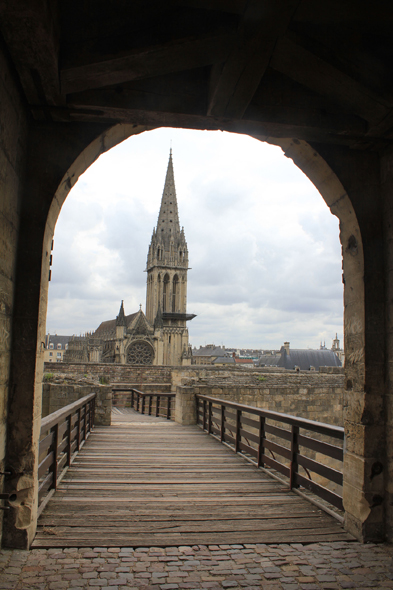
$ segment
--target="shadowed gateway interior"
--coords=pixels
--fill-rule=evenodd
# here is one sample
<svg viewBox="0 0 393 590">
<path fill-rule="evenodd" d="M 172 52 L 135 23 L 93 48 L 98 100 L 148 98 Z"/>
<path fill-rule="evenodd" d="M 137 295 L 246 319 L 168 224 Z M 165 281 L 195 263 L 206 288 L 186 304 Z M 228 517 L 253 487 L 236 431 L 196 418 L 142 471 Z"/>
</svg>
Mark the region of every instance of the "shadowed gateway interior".
<svg viewBox="0 0 393 590">
<path fill-rule="evenodd" d="M 1 280 L 1 458 L 5 493 L 24 492 L 3 515 L 3 546 L 27 548 L 33 540 L 36 526 L 37 502 L 37 444 L 40 420 L 42 365 L 51 241 L 60 207 L 81 173 L 102 153 L 132 134 L 161 126 L 224 130 L 245 133 L 279 146 L 315 184 L 333 213 L 339 217 L 343 253 L 346 363 L 344 486 L 345 527 L 362 541 L 393 539 L 391 414 L 392 406 L 391 381 L 393 366 L 391 274 L 392 270 L 393 106 L 392 96 L 393 14 L 388 0 L 374 2 L 290 0 L 275 2 L 188 0 L 168 3 L 115 1 L 104 3 L 23 0 L 17 4 L 0 1 L 1 117 Z"/>
</svg>

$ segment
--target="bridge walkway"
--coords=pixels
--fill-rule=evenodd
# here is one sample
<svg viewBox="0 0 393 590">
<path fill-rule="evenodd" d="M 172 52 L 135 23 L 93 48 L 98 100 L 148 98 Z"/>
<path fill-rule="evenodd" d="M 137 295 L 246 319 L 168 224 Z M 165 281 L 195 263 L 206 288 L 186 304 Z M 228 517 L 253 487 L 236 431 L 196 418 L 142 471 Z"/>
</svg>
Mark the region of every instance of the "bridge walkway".
<svg viewBox="0 0 393 590">
<path fill-rule="evenodd" d="M 56 492 L 41 515 L 33 548 L 64 547 L 136 547 L 227 544 L 240 543 L 301 543 L 352 540 L 337 521 L 294 493 L 286 491 L 283 486 L 195 426 L 183 426 L 165 419 L 142 415 L 131 410 L 115 410 L 110 427 L 96 427 L 60 484 Z"/>
</svg>

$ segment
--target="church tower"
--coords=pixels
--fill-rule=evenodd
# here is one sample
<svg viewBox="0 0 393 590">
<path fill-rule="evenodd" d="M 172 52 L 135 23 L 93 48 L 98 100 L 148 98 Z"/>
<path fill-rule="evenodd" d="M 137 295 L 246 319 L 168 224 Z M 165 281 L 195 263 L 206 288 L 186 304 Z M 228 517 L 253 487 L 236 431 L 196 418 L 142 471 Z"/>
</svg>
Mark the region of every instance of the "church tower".
<svg viewBox="0 0 393 590">
<path fill-rule="evenodd" d="M 170 365 L 191 364 L 191 354 L 189 349 L 188 336 L 186 322 L 196 316 L 186 313 L 187 295 L 188 250 L 183 228 L 180 228 L 173 169 L 172 150 L 170 150 L 169 160 L 158 219 L 157 226 L 153 231 L 147 259 L 147 270 L 146 317 L 150 324 L 155 326 L 155 334 L 159 332 L 157 359 L 155 364 Z"/>
</svg>

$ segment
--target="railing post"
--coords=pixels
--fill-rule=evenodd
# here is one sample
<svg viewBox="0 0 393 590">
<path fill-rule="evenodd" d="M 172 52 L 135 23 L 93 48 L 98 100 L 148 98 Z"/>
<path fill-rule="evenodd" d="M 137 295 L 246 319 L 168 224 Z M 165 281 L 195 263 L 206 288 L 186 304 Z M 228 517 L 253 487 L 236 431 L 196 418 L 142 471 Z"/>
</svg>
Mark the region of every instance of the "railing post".
<svg viewBox="0 0 393 590">
<path fill-rule="evenodd" d="M 299 432 L 299 426 L 295 425 L 292 425 L 291 430 L 291 453 L 290 474 L 290 478 L 289 485 L 290 489 L 298 487 L 297 478 L 298 467 L 297 456 L 299 452 L 298 438 Z"/>
<path fill-rule="evenodd" d="M 169 396 L 167 396 L 167 420 L 171 419 L 170 418 L 170 409 L 171 397 Z"/>
<path fill-rule="evenodd" d="M 236 423 L 235 444 L 235 451 L 237 454 L 240 450 L 240 441 L 241 435 L 240 431 L 241 427 L 241 410 L 237 409 L 236 412 Z"/>
<path fill-rule="evenodd" d="M 67 450 L 67 466 L 69 467 L 71 464 L 71 456 L 72 448 L 71 450 L 72 443 L 71 439 L 72 425 L 72 414 L 70 414 L 67 419 L 68 420 L 67 435 L 68 439 Z"/>
<path fill-rule="evenodd" d="M 145 397 L 144 395 L 140 396 L 142 397 L 142 406 L 141 413 L 144 414 L 145 410 Z"/>
<path fill-rule="evenodd" d="M 95 429 L 94 428 L 95 416 L 96 398 L 95 396 L 91 401 L 92 404 L 91 409 L 92 414 L 91 415 L 91 430 Z"/>
<path fill-rule="evenodd" d="M 54 456 L 52 465 L 49 470 L 52 472 L 53 476 L 52 484 L 51 485 L 51 489 L 57 489 L 58 467 L 58 463 L 57 459 L 58 453 L 58 422 L 52 427 L 51 432 L 53 432 L 53 440 L 52 447 Z"/>
<path fill-rule="evenodd" d="M 221 406 L 221 428 L 220 439 L 222 443 L 224 441 L 225 427 L 225 407 L 223 403 Z"/>
<path fill-rule="evenodd" d="M 81 450 L 80 449 L 80 441 L 81 423 L 81 411 L 80 407 L 77 411 L 77 451 Z"/>
<path fill-rule="evenodd" d="M 81 440 L 85 441 L 86 439 L 86 431 L 87 413 L 87 404 L 86 404 L 82 407 L 83 413 L 84 422 L 83 435 L 83 439 Z"/>
<path fill-rule="evenodd" d="M 160 398 L 159 394 L 158 396 L 157 394 L 156 410 L 156 417 L 160 416 L 159 415 Z"/>
<path fill-rule="evenodd" d="M 264 451 L 265 429 L 265 417 L 261 415 L 260 417 L 259 415 L 259 437 L 257 453 L 257 463 L 258 467 L 264 467 L 263 457 Z"/>
<path fill-rule="evenodd" d="M 151 416 L 152 406 L 152 401 L 153 397 L 151 394 L 149 397 L 148 414 L 150 416 Z"/>
<path fill-rule="evenodd" d="M 203 430 L 206 430 L 206 401 L 204 398 L 203 403 Z"/>
<path fill-rule="evenodd" d="M 135 390 L 131 389 L 131 409 L 134 409 L 134 391 Z"/>
<path fill-rule="evenodd" d="M 209 402 L 209 407 L 208 424 L 208 433 L 211 434 L 212 432 L 212 402 Z"/>
</svg>

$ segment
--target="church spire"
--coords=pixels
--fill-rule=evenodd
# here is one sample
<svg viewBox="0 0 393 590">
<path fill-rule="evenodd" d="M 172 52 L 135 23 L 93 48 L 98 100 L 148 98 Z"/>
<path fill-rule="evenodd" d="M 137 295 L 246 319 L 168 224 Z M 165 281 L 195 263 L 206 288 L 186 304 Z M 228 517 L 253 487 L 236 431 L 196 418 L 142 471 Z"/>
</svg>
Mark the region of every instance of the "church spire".
<svg viewBox="0 0 393 590">
<path fill-rule="evenodd" d="M 172 148 L 171 148 L 163 193 L 157 225 L 156 235 L 164 242 L 168 242 L 171 237 L 176 238 L 180 235 L 180 228 L 178 210 L 177 199 L 174 178 L 172 154 Z"/>
</svg>

